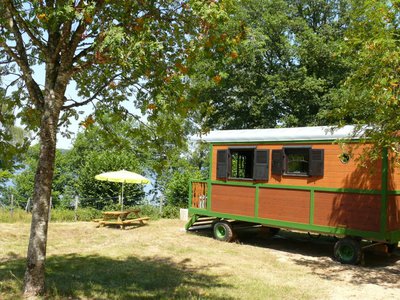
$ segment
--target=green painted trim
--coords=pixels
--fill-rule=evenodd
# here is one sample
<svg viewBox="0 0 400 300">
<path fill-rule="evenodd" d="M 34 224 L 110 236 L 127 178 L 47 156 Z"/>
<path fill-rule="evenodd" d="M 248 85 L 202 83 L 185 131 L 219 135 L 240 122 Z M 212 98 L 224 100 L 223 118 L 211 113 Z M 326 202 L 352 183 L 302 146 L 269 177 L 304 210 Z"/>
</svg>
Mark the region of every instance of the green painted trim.
<svg viewBox="0 0 400 300">
<path fill-rule="evenodd" d="M 309 221 L 310 225 L 314 225 L 314 218 L 315 202 L 315 192 L 316 191 L 312 190 L 310 192 L 310 214 Z"/>
<path fill-rule="evenodd" d="M 223 213 L 207 211 L 191 208 L 189 212 L 197 214 L 206 215 L 211 217 L 215 217 L 222 218 L 261 224 L 271 226 L 296 230 L 317 232 L 330 235 L 334 235 L 345 236 L 345 235 L 358 236 L 362 238 L 370 240 L 386 242 L 388 240 L 386 235 L 379 232 L 362 231 L 362 230 L 347 229 L 342 227 L 331 227 L 292 222 L 269 219 L 266 219 L 246 216 L 234 215 Z"/>
<path fill-rule="evenodd" d="M 192 197 L 193 199 L 192 190 L 193 182 L 194 182 L 193 180 L 189 180 L 189 188 L 188 203 L 188 207 L 191 208 L 192 206 Z"/>
<path fill-rule="evenodd" d="M 388 199 L 388 150 L 389 149 L 385 148 L 382 151 L 382 164 L 381 185 L 381 202 L 380 221 L 380 225 L 381 233 L 385 233 L 387 229 L 387 223 L 388 217 L 387 219 Z"/>
<path fill-rule="evenodd" d="M 206 207 L 208 211 L 211 211 L 212 197 L 211 198 L 212 192 L 212 185 L 210 180 L 207 184 L 207 203 Z"/>
<path fill-rule="evenodd" d="M 259 187 L 257 184 L 255 194 L 255 209 L 254 213 L 255 217 L 258 217 L 259 215 Z"/>
<path fill-rule="evenodd" d="M 400 195 L 400 191 L 398 190 L 394 190 L 396 191 L 387 191 L 387 194 L 390 195 Z"/>
<path fill-rule="evenodd" d="M 393 243 L 400 242 L 400 231 L 393 231 L 395 232 L 391 232 L 389 233 L 389 237 L 388 239 L 389 243 Z"/>
<path fill-rule="evenodd" d="M 213 164 L 212 166 L 213 162 L 213 146 L 211 143 L 209 146 L 209 173 L 208 171 L 209 175 L 209 180 L 212 180 L 212 176 Z"/>
<path fill-rule="evenodd" d="M 242 145 L 272 145 L 303 144 L 308 144 L 306 145 L 315 144 L 334 144 L 338 142 L 338 139 L 330 139 L 328 140 L 309 140 L 289 141 L 291 140 L 285 141 L 255 141 L 233 142 L 211 142 L 210 144 L 219 146 Z M 360 142 L 360 140 L 353 139 L 349 142 L 354 144 Z"/>
<path fill-rule="evenodd" d="M 363 194 L 368 194 L 381 195 L 382 192 L 379 190 L 369 190 L 357 189 L 335 188 L 318 187 L 312 186 L 313 187 L 307 186 L 281 185 L 273 184 L 265 184 L 241 182 L 233 182 L 217 181 L 213 180 L 210 184 L 226 185 L 237 186 L 256 187 L 276 189 L 280 189 L 303 190 L 309 191 L 332 192 L 348 193 Z"/>
<path fill-rule="evenodd" d="M 185 229 L 186 231 L 196 222 L 199 217 L 198 215 L 194 214 L 190 219 L 186 225 L 185 224 Z"/>
</svg>

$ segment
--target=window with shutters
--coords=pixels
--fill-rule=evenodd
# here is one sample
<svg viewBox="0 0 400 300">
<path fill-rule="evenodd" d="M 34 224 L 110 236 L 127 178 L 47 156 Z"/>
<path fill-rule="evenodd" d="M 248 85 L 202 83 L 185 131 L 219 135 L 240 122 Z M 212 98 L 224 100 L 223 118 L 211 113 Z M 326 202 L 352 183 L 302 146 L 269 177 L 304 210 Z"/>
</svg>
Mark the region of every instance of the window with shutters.
<svg viewBox="0 0 400 300">
<path fill-rule="evenodd" d="M 285 147 L 280 150 L 272 150 L 272 163 L 271 170 L 273 175 L 303 176 L 323 176 L 324 170 L 324 149 L 313 149 L 310 147 L 297 147 Z"/>
<path fill-rule="evenodd" d="M 234 179 L 268 180 L 269 150 L 258 150 L 253 147 L 245 147 L 241 148 L 230 148 L 227 150 L 217 150 L 217 178 L 226 180 L 227 178 Z"/>
</svg>

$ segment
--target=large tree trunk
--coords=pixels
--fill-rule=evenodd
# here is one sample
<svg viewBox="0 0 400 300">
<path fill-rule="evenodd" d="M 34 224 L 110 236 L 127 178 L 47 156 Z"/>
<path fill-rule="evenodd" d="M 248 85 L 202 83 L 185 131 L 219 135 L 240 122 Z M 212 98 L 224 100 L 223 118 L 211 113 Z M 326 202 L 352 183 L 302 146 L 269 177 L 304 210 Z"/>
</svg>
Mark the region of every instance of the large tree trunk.
<svg viewBox="0 0 400 300">
<path fill-rule="evenodd" d="M 40 154 L 35 179 L 33 201 L 32 219 L 29 243 L 27 255 L 27 265 L 24 280 L 24 295 L 30 297 L 44 293 L 45 283 L 45 266 L 47 237 L 49 209 L 52 185 L 55 161 L 56 139 L 57 126 L 59 115 L 59 110 L 55 106 L 56 102 L 53 97 L 49 96 L 45 100 L 45 105 L 40 128 Z"/>
</svg>

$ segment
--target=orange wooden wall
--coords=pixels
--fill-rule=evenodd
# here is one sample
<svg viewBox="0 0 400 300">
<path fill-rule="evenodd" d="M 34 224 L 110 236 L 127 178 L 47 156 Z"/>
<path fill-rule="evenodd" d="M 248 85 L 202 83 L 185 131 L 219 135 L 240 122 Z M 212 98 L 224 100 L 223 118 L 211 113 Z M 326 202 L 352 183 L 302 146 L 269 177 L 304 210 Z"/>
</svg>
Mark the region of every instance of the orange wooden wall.
<svg viewBox="0 0 400 300">
<path fill-rule="evenodd" d="M 256 189 L 252 187 L 233 186 L 223 185 L 212 185 L 211 200 L 212 198 L 211 206 L 211 210 L 215 212 L 233 214 L 245 216 L 249 216 L 254 217 L 255 211 L 255 193 Z"/>
<path fill-rule="evenodd" d="M 259 195 L 259 217 L 277 220 L 294 222 L 308 224 L 310 219 L 310 192 L 308 191 L 295 190 L 273 189 L 260 188 Z"/>
<path fill-rule="evenodd" d="M 262 183 L 298 186 L 312 186 L 332 188 L 364 189 L 377 190 L 381 190 L 381 161 L 377 161 L 364 167 L 359 164 L 356 159 L 362 151 L 362 146 L 353 149 L 352 157 L 348 163 L 344 164 L 339 160 L 339 156 L 343 153 L 341 146 L 337 144 L 301 144 L 295 146 L 312 146 L 313 149 L 324 149 L 324 177 L 305 177 L 281 176 L 271 175 L 271 165 L 269 168 L 269 180 Z M 216 160 L 217 150 L 229 149 L 229 146 L 213 146 L 212 160 L 213 164 L 211 170 L 211 179 L 216 181 Z M 246 144 L 245 146 L 255 146 L 259 149 L 280 149 L 285 145 L 268 145 Z M 397 185 L 400 189 L 400 171 L 397 169 L 393 176 L 389 179 L 394 179 L 397 183 Z M 270 166 L 271 164 L 271 152 L 270 150 Z"/>
<path fill-rule="evenodd" d="M 357 159 L 367 145 L 343 147 L 337 144 L 325 143 L 327 144 L 296 144 L 296 146 L 310 146 L 314 149 L 324 149 L 324 175 L 320 177 L 307 177 L 277 176 L 271 174 L 271 157 L 273 149 L 280 149 L 285 145 L 267 145 L 247 144 L 242 146 L 254 146 L 258 149 L 270 149 L 269 180 L 261 183 L 278 185 L 303 186 L 327 188 L 335 188 L 373 190 L 380 190 L 382 178 L 382 164 L 380 160 L 362 165 Z M 314 216 L 312 216 L 315 225 L 334 227 L 341 227 L 369 231 L 379 232 L 380 226 L 381 195 L 314 191 Z M 277 220 L 309 224 L 311 209 L 310 191 L 291 189 L 282 189 L 259 187 L 259 204 L 258 217 Z M 212 184 L 212 191 L 211 211 L 244 216 L 255 217 L 255 186 L 235 186 Z M 389 231 L 400 230 L 400 195 L 388 195 L 388 215 L 387 226 Z M 400 169 L 390 162 L 389 167 L 388 190 L 400 190 Z M 213 146 L 211 174 L 211 180 L 216 180 L 216 162 L 217 150 L 229 149 L 229 145 Z M 352 148 L 352 158 L 346 165 L 341 162 L 338 156 Z M 246 180 L 246 184 L 254 182 Z"/>
<path fill-rule="evenodd" d="M 381 195 L 373 195 L 344 193 L 321 192 L 315 192 L 314 220 L 314 224 L 324 226 L 348 228 L 360 230 L 380 232 L 380 219 Z"/>
</svg>

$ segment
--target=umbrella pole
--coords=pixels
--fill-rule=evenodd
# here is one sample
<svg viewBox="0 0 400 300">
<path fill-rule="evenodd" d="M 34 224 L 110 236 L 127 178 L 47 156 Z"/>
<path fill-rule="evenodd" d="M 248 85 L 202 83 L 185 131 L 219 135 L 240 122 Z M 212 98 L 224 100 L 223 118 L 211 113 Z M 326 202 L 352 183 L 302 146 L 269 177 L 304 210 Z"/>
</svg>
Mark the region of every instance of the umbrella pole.
<svg viewBox="0 0 400 300">
<path fill-rule="evenodd" d="M 123 211 L 123 204 L 124 200 L 123 202 L 124 198 L 123 199 L 124 195 L 124 181 L 122 184 L 121 200 L 121 211 Z"/>
</svg>

